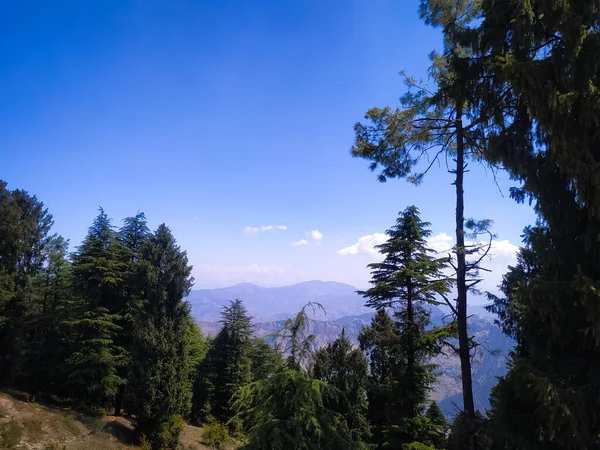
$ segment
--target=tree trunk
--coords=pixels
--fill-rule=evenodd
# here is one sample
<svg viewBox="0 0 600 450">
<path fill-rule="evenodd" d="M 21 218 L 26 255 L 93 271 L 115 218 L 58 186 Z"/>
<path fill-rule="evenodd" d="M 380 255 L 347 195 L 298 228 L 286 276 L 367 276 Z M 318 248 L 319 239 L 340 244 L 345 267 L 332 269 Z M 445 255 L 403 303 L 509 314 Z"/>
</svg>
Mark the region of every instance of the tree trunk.
<svg viewBox="0 0 600 450">
<path fill-rule="evenodd" d="M 456 191 L 456 244 L 457 264 L 457 305 L 456 303 L 458 328 L 459 354 L 461 365 L 461 372 L 464 412 L 469 418 L 475 418 L 474 400 L 473 396 L 469 338 L 468 333 L 467 314 L 466 259 L 464 229 L 464 196 L 465 142 L 462 118 L 462 108 L 458 108 L 457 113 L 456 132 L 457 140 L 456 177 L 455 181 Z"/>
<path fill-rule="evenodd" d="M 122 404 L 124 392 L 124 386 L 119 386 L 118 389 L 117 393 L 115 397 L 115 405 L 114 416 L 121 416 L 122 408 Z"/>
</svg>

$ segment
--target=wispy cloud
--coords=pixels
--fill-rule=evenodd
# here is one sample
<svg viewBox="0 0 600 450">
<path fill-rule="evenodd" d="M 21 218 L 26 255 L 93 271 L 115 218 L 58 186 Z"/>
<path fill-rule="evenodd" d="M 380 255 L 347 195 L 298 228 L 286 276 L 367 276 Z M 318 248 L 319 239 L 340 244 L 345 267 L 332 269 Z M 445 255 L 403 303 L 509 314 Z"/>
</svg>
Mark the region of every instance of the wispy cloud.
<svg viewBox="0 0 600 450">
<path fill-rule="evenodd" d="M 248 226 L 243 229 L 243 232 L 247 234 L 255 234 L 260 232 L 275 231 L 283 231 L 287 230 L 287 226 L 283 225 L 263 225 L 259 227 L 254 227 Z"/>
<path fill-rule="evenodd" d="M 323 233 L 318 230 L 312 230 L 311 232 L 311 236 L 315 241 L 320 242 L 323 240 Z"/>
<path fill-rule="evenodd" d="M 301 246 L 307 245 L 310 243 L 306 240 L 304 239 L 300 239 L 302 240 L 296 241 L 291 243 L 292 246 L 296 247 Z"/>
</svg>

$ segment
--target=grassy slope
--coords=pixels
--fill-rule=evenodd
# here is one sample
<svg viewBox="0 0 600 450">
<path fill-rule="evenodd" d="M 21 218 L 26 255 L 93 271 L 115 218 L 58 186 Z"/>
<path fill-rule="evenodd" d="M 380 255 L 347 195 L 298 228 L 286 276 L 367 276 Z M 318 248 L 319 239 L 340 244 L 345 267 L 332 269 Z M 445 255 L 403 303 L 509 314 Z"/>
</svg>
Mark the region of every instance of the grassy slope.
<svg viewBox="0 0 600 450">
<path fill-rule="evenodd" d="M 16 449 L 43 450 L 50 448 L 50 444 L 54 443 L 56 449 L 77 450 L 102 450 L 135 449 L 138 438 L 132 428 L 130 421 L 125 418 L 120 418 L 108 416 L 96 419 L 79 414 L 69 409 L 29 402 L 17 394 L 0 393 L 0 432 L 12 429 L 13 441 L 17 442 L 12 448 Z M 187 425 L 181 437 L 181 449 L 189 450 L 196 449 L 201 450 L 210 448 L 201 444 L 202 438 L 202 429 Z M 0 449 L 6 448 L 0 441 Z"/>
</svg>

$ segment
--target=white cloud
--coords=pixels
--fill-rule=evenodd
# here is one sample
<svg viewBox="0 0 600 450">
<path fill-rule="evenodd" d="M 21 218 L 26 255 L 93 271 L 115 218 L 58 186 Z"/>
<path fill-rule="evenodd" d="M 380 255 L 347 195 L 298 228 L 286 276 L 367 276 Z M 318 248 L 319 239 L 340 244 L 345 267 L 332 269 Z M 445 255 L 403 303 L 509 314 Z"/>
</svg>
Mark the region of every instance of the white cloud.
<svg viewBox="0 0 600 450">
<path fill-rule="evenodd" d="M 283 231 L 287 230 L 287 226 L 283 225 L 263 225 L 259 227 L 254 227 L 248 226 L 243 229 L 244 233 L 249 234 L 255 234 L 259 232 L 274 231 Z"/>
<path fill-rule="evenodd" d="M 311 233 L 312 238 L 316 241 L 318 242 L 322 241 L 323 237 L 323 233 L 318 230 L 312 230 Z"/>
<path fill-rule="evenodd" d="M 303 239 L 300 240 L 295 242 L 290 243 L 292 244 L 290 245 L 297 247 L 297 246 L 301 246 L 308 245 L 309 243 L 307 240 Z"/>
<path fill-rule="evenodd" d="M 440 233 L 430 238 L 427 243 L 428 247 L 438 253 L 447 253 L 452 250 L 454 243 L 454 238 L 446 233 Z"/>
<path fill-rule="evenodd" d="M 358 239 L 358 242 L 351 246 L 340 249 L 337 253 L 343 256 L 355 255 L 364 254 L 377 255 L 378 253 L 377 249 L 374 247 L 387 241 L 388 237 L 386 234 L 380 233 L 375 233 L 373 234 L 364 236 Z"/>
</svg>

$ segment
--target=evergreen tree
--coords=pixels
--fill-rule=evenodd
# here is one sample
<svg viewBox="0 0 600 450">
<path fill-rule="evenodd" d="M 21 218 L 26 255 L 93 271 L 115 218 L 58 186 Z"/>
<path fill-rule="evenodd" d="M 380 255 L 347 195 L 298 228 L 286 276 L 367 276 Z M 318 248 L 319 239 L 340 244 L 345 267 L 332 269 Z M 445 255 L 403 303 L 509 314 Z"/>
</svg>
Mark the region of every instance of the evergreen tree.
<svg viewBox="0 0 600 450">
<path fill-rule="evenodd" d="M 501 0 L 481 2 L 483 19 L 478 33 L 465 36 L 465 40 L 475 51 L 470 70 L 482 80 L 477 89 L 478 107 L 493 119 L 487 123 L 489 139 L 488 159 L 506 169 L 519 186 L 511 194 L 519 203 L 528 200 L 534 204 L 540 224 L 525 231 L 525 247 L 518 264 L 504 279 L 504 298 L 496 303 L 504 329 L 517 337 L 518 347 L 513 355 L 508 372 L 493 392 L 492 428 L 495 444 L 513 449 L 591 449 L 600 447 L 600 373 L 598 344 L 600 308 L 598 289 L 600 253 L 597 238 L 600 227 L 597 163 L 599 156 L 597 85 L 599 81 L 597 48 L 600 11 L 598 1 L 544 1 L 514 2 Z"/>
<path fill-rule="evenodd" d="M 279 351 L 260 338 L 255 338 L 251 340 L 251 346 L 250 355 L 252 378 L 254 381 L 268 378 L 278 371 L 282 369 L 284 365 L 284 360 Z"/>
<path fill-rule="evenodd" d="M 290 369 L 299 370 L 307 368 L 314 349 L 315 336 L 307 331 L 310 324 L 310 319 L 306 311 L 309 308 L 315 309 L 319 308 L 324 311 L 323 307 L 318 303 L 310 302 L 297 313 L 295 317 L 287 319 L 282 329 L 273 335 L 275 342 L 281 350 L 284 355 L 287 355 L 287 365 Z"/>
<path fill-rule="evenodd" d="M 38 300 L 35 283 L 36 278 L 43 270 L 47 254 L 45 250 L 50 239 L 49 233 L 53 223 L 52 217 L 37 198 L 21 190 L 9 190 L 6 183 L 0 180 L 0 384 L 17 383 L 24 378 L 23 370 L 24 358 L 27 351 L 27 343 L 30 321 L 28 317 L 33 311 Z"/>
<path fill-rule="evenodd" d="M 139 265 L 142 248 L 148 239 L 150 234 L 144 212 L 139 212 L 134 216 L 125 218 L 118 234 L 118 239 L 123 248 L 123 259 L 126 269 L 124 277 L 123 302 L 120 312 L 121 317 L 119 323 L 122 329 L 117 342 L 126 351 L 127 363 L 122 365 L 119 371 L 119 375 L 124 381 L 120 386 L 115 398 L 114 413 L 116 417 L 120 415 L 127 385 L 127 379 L 131 361 L 129 357 L 133 347 L 133 331 L 135 320 L 141 309 L 143 304 L 141 296 L 142 286 L 142 279 L 140 275 Z"/>
<path fill-rule="evenodd" d="M 131 386 L 133 403 L 129 410 L 135 415 L 137 428 L 150 439 L 153 448 L 158 450 L 176 448 L 183 423 L 182 417 L 188 413 L 191 394 L 189 367 L 186 359 L 189 355 L 189 306 L 183 299 L 190 291 L 193 281 L 186 253 L 180 249 L 169 229 L 163 223 L 143 246 L 140 256 L 140 269 L 143 282 L 142 295 L 145 301 L 141 311 L 135 322 L 131 372 Z"/>
<path fill-rule="evenodd" d="M 442 450 L 446 448 L 447 442 L 446 434 L 449 430 L 450 426 L 443 413 L 436 402 L 432 401 L 427 409 L 426 416 L 430 424 L 429 428 L 430 434 L 428 441 L 433 448 L 437 450 Z"/>
<path fill-rule="evenodd" d="M 358 348 L 353 349 L 343 329 L 341 334 L 334 342 L 319 350 L 313 356 L 312 374 L 314 378 L 324 381 L 338 390 L 342 395 L 339 399 L 340 403 L 329 405 L 331 409 L 335 410 L 345 417 L 349 428 L 355 441 L 362 442 L 367 442 L 370 437 L 369 425 L 366 417 L 367 407 L 366 389 L 368 368 L 368 362 L 363 352 Z"/>
<path fill-rule="evenodd" d="M 377 247 L 384 256 L 383 262 L 370 264 L 372 274 L 371 289 L 359 292 L 368 299 L 367 305 L 382 311 L 386 308 L 394 308 L 394 330 L 381 312 L 373 326 L 386 325 L 390 341 L 386 342 L 377 329 L 364 333 L 361 340 L 370 353 L 372 345 L 391 346 L 390 350 L 378 349 L 380 353 L 393 355 L 389 360 L 389 373 L 382 381 L 387 396 L 381 396 L 389 402 L 387 421 L 380 425 L 388 445 L 396 446 L 427 441 L 426 422 L 423 417 L 425 403 L 434 380 L 433 367 L 425 362 L 440 352 L 443 340 L 451 336 L 451 326 L 426 330 L 430 320 L 428 307 L 439 304 L 435 296 L 445 296 L 449 290 L 449 281 L 441 274 L 447 263 L 447 258 L 436 258 L 426 244 L 426 239 L 430 234 L 427 223 L 421 220 L 416 207 L 411 206 L 401 213 L 394 227 L 387 231 L 388 240 Z M 370 343 L 369 334 L 374 335 Z"/>
<path fill-rule="evenodd" d="M 126 362 L 126 351 L 118 342 L 122 327 L 120 327 L 126 269 L 124 261 L 124 248 L 117 239 L 117 235 L 106 213 L 100 208 L 100 212 L 89 229 L 88 234 L 72 258 L 73 287 L 81 300 L 74 313 L 64 324 L 71 329 L 73 348 L 67 361 L 69 370 L 68 384 L 74 388 L 73 394 L 89 408 L 99 408 L 107 406 L 109 400 L 114 398 L 124 381 L 118 371 Z"/>
<path fill-rule="evenodd" d="M 70 263 L 67 258 L 68 250 L 68 242 L 59 236 L 54 236 L 49 239 L 44 251 L 45 261 L 43 269 L 34 279 L 34 293 L 24 325 L 26 332 L 26 348 L 23 353 L 24 365 L 23 387 L 38 396 L 47 393 L 60 393 L 62 381 L 66 372 L 65 362 L 68 357 L 67 350 L 70 346 L 68 342 L 68 336 L 62 325 L 69 317 L 76 302 L 73 297 L 71 288 L 72 282 Z"/>
<path fill-rule="evenodd" d="M 369 327 L 365 327 L 358 336 L 361 349 L 365 352 L 369 362 L 369 377 L 367 385 L 368 409 L 368 421 L 370 425 L 372 434 L 372 442 L 381 449 L 386 441 L 386 432 L 390 421 L 395 417 L 395 410 L 393 405 L 392 392 L 393 377 L 396 373 L 397 357 L 397 330 L 394 322 L 384 309 L 379 309 L 373 318 Z"/>
<path fill-rule="evenodd" d="M 430 73 L 434 86 L 430 87 L 406 77 L 408 91 L 401 99 L 401 108 L 394 110 L 390 108 L 374 108 L 368 111 L 366 117 L 368 123 L 355 125 L 356 138 L 351 155 L 372 161 L 371 170 L 381 169 L 379 180 L 384 183 L 388 178 L 403 178 L 418 185 L 435 162 L 442 158 L 453 158 L 456 164 L 450 171 L 454 176 L 456 195 L 456 230 L 455 263 L 457 296 L 455 304 L 448 303 L 456 318 L 458 333 L 458 351 L 461 363 L 461 376 L 464 412 L 469 417 L 475 419 L 475 408 L 472 385 L 471 360 L 472 339 L 468 331 L 468 293 L 479 281 L 475 275 L 483 254 L 490 250 L 477 245 L 470 246 L 465 243 L 464 178 L 468 160 L 481 161 L 486 144 L 482 124 L 483 119 L 471 104 L 471 91 L 477 82 L 467 70 L 464 61 L 469 54 L 461 43 L 462 36 L 479 13 L 479 0 L 421 0 L 420 14 L 423 20 L 429 25 L 444 29 L 444 49 L 442 54 L 433 53 Z M 475 261 L 467 261 L 468 255 L 476 255 Z"/>
<path fill-rule="evenodd" d="M 196 387 L 195 416 L 198 420 L 206 420 L 210 414 L 223 423 L 228 422 L 234 415 L 231 405 L 232 398 L 238 389 L 252 381 L 251 349 L 252 322 L 241 300 L 237 299 L 228 306 L 223 307 L 221 320 L 222 328 L 211 344 L 206 360 L 201 369 L 204 380 Z"/>
<path fill-rule="evenodd" d="M 248 450 L 260 450 L 268 448 L 274 450 L 326 449 L 331 450 L 366 450 L 365 444 L 356 440 L 351 432 L 343 415 L 327 406 L 339 403 L 341 394 L 337 389 L 322 381 L 312 379 L 305 371 L 288 369 L 276 373 L 271 377 L 243 386 L 237 394 L 234 406 L 238 413 L 236 417 L 243 424 L 248 436 L 247 441 L 242 448 Z"/>
</svg>

